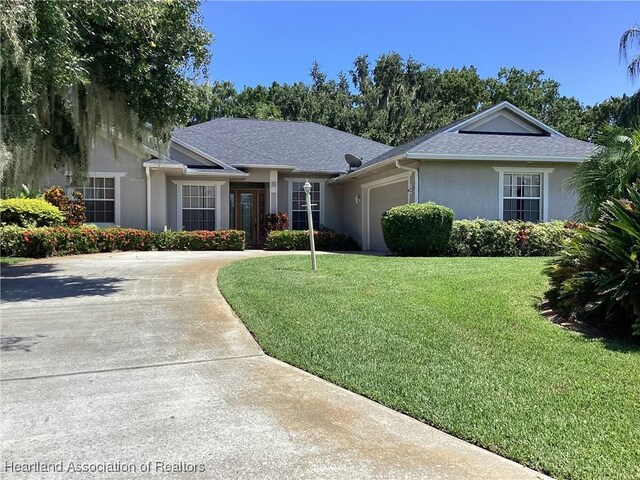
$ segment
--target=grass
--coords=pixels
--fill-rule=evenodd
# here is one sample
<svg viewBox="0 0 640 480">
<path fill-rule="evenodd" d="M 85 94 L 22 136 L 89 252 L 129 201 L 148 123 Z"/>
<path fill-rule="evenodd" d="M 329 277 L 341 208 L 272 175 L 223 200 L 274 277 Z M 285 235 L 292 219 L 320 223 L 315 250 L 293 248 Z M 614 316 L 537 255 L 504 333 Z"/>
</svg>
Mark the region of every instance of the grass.
<svg viewBox="0 0 640 480">
<path fill-rule="evenodd" d="M 4 257 L 0 257 L 0 265 L 4 266 L 7 265 L 11 265 L 24 262 L 30 260 L 32 260 L 32 258 L 24 257 L 6 257 L 2 256 Z"/>
<path fill-rule="evenodd" d="M 542 272 L 546 258 L 388 258 L 351 255 L 328 255 L 318 257 L 319 271 L 311 273 L 308 256 L 283 256 L 242 261 L 227 266 L 218 273 L 221 291 L 268 354 L 490 450 L 548 474 L 567 479 L 640 478 L 640 349 L 627 344 L 587 338 L 556 326 L 538 314 L 536 306 L 548 283 Z"/>
</svg>

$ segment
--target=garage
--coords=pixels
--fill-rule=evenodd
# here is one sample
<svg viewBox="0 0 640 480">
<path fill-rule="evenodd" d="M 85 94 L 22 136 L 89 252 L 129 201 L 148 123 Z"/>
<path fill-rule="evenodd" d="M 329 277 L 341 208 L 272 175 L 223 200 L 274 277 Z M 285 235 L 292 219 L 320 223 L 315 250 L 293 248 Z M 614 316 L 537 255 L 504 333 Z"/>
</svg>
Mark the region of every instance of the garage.
<svg viewBox="0 0 640 480">
<path fill-rule="evenodd" d="M 382 234 L 381 220 L 382 214 L 388 209 L 395 206 L 406 204 L 408 201 L 408 183 L 405 178 L 404 180 L 390 184 L 377 187 L 371 188 L 369 192 L 369 217 L 370 239 L 369 244 L 370 250 L 381 251 L 388 251 Z"/>
</svg>

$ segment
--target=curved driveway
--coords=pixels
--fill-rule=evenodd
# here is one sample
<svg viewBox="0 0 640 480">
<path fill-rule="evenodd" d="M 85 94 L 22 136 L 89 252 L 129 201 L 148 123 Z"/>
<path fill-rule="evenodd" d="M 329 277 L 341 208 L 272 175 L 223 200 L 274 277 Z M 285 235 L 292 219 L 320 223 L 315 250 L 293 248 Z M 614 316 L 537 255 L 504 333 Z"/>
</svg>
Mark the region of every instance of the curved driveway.
<svg viewBox="0 0 640 480">
<path fill-rule="evenodd" d="M 2 268 L 1 425 L 1 470 L 3 478 L 101 478 L 302 479 L 306 478 L 531 479 L 543 476 L 266 356 L 223 299 L 215 283 L 217 268 L 237 259 L 268 255 L 264 252 L 143 252 L 107 254 L 50 259 Z"/>
</svg>

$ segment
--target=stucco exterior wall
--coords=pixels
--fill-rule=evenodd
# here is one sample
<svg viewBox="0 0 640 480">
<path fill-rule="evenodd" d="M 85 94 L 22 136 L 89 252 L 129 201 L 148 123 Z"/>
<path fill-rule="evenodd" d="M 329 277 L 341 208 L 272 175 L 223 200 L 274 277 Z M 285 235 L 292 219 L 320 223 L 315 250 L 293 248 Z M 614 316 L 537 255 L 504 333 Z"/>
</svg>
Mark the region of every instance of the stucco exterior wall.
<svg viewBox="0 0 640 480">
<path fill-rule="evenodd" d="M 95 172 L 107 174 L 112 173 L 120 175 L 120 190 L 115 194 L 119 196 L 120 216 L 120 225 L 126 227 L 146 229 L 146 173 L 142 165 L 145 160 L 123 147 L 117 146 L 115 154 L 112 144 L 105 139 L 98 137 L 90 157 L 89 167 L 90 175 Z M 67 188 L 69 184 L 67 178 L 58 172 L 53 172 L 46 181 L 44 187 L 55 185 Z"/>
<path fill-rule="evenodd" d="M 553 165 L 554 171 L 549 174 L 549 184 L 548 188 L 549 202 L 549 220 L 566 220 L 575 214 L 576 208 L 576 196 L 568 192 L 565 186 L 565 182 L 575 169 L 575 165 L 561 164 Z"/>
<path fill-rule="evenodd" d="M 549 219 L 567 219 L 575 212 L 575 198 L 564 190 L 563 183 L 575 168 L 573 164 L 543 163 L 529 164 L 521 162 L 477 162 L 445 161 L 441 162 L 420 162 L 420 202 L 432 201 L 453 209 L 457 219 L 473 219 L 478 218 L 499 219 L 499 174 L 492 167 L 501 167 L 554 168 L 549 174 L 548 196 L 549 208 Z"/>
</svg>

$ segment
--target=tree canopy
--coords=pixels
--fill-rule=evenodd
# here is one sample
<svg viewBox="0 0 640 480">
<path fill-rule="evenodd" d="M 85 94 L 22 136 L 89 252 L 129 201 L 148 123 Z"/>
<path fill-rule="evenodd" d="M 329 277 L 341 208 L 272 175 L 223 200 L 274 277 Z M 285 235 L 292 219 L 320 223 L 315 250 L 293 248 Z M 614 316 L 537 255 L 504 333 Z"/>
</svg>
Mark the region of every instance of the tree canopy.
<svg viewBox="0 0 640 480">
<path fill-rule="evenodd" d="M 216 82 L 198 87 L 198 99 L 190 119 L 191 124 L 199 123 L 219 116 L 312 121 L 392 145 L 400 144 L 499 102 L 507 100 L 565 134 L 573 137 L 589 140 L 605 125 L 617 124 L 629 99 L 625 97 L 613 97 L 593 106 L 583 106 L 576 98 L 560 95 L 560 85 L 556 80 L 546 78 L 542 70 L 527 71 L 515 68 L 501 68 L 495 77 L 482 78 L 473 66 L 443 70 L 425 65 L 410 57 L 405 60 L 399 54 L 391 52 L 380 56 L 373 65 L 366 55 L 358 56 L 347 74 L 341 73 L 334 79 L 327 78 L 315 61 L 310 70 L 310 81 L 290 84 L 273 83 L 269 86 L 244 87 L 239 93 L 230 82 Z"/>
<path fill-rule="evenodd" d="M 187 122 L 193 109 L 193 82 L 206 75 L 209 59 L 208 45 L 212 36 L 202 27 L 198 0 L 178 0 L 125 2 L 110 0 L 88 2 L 76 0 L 4 0 L 1 24 L 1 98 L 2 140 L 0 148 L 4 180 L 37 178 L 38 174 L 53 167 L 81 176 L 86 172 L 89 153 L 96 135 L 102 132 L 114 140 L 138 149 L 144 140 L 159 148 L 167 144 L 173 127 Z"/>
</svg>

